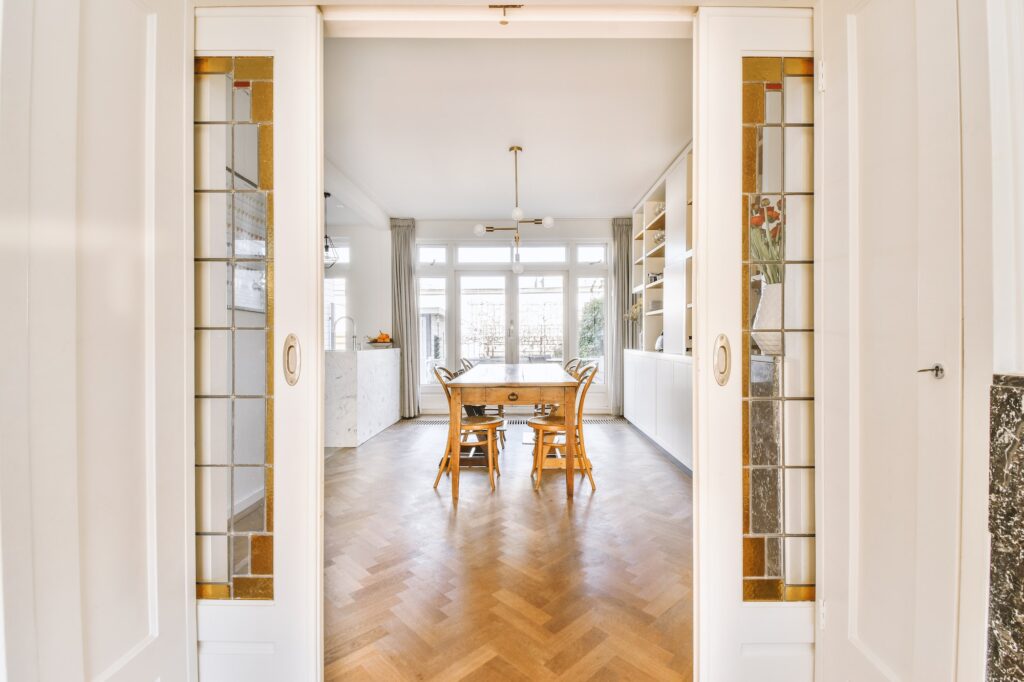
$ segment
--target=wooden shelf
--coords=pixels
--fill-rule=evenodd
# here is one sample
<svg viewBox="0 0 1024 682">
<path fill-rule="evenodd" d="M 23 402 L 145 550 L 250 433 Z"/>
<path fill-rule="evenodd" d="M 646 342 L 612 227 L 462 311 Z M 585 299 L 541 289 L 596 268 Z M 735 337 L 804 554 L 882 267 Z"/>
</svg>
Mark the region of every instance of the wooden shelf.
<svg viewBox="0 0 1024 682">
<path fill-rule="evenodd" d="M 655 288 L 659 288 L 663 287 L 664 283 L 664 279 L 659 279 L 659 280 L 646 284 L 646 288 L 649 289 Z"/>
<path fill-rule="evenodd" d="M 653 248 L 645 254 L 645 258 L 659 257 L 663 257 L 665 249 L 665 243 L 663 242 Z"/>
<path fill-rule="evenodd" d="M 633 237 L 634 240 L 639 240 L 644 238 L 644 232 L 645 232 L 642 228 L 640 231 L 636 233 Z"/>
<path fill-rule="evenodd" d="M 648 316 L 659 316 L 663 315 L 664 311 L 663 309 L 660 309 L 656 310 L 651 310 L 644 313 Z"/>
<path fill-rule="evenodd" d="M 633 264 L 636 265 L 642 265 L 644 258 L 643 254 L 640 257 L 635 260 Z"/>
<path fill-rule="evenodd" d="M 642 284 L 634 287 L 633 286 L 632 293 L 634 294 L 638 294 L 642 292 L 644 288 Z"/>
<path fill-rule="evenodd" d="M 664 208 L 660 213 L 656 216 L 645 226 L 645 230 L 663 230 L 665 221 L 666 212 Z"/>
</svg>

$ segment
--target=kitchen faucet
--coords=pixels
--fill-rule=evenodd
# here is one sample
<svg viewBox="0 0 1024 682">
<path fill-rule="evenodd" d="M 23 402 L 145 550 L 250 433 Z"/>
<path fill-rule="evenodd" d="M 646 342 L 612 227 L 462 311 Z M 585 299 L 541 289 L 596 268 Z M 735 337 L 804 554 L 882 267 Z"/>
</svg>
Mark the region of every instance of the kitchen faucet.
<svg viewBox="0 0 1024 682">
<path fill-rule="evenodd" d="M 358 339 L 356 322 L 353 317 L 347 315 L 336 319 L 332 325 L 331 334 L 332 345 L 333 347 L 335 336 L 336 328 L 339 323 L 347 320 L 351 322 L 352 329 L 351 342 L 351 346 L 350 350 L 358 350 Z"/>
</svg>

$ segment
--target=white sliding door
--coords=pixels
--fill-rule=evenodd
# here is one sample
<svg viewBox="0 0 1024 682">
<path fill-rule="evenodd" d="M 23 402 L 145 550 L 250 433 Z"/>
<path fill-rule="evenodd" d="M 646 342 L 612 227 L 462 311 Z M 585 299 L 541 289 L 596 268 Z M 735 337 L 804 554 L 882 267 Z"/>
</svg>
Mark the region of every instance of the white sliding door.
<svg viewBox="0 0 1024 682">
<path fill-rule="evenodd" d="M 170 0 L 106 0 L 99 2 L 24 0 L 0 4 L 0 233 L 0 309 L 4 313 L 0 378 L 0 519 L 2 523 L 3 637 L 1 678 L 12 680 L 185 680 L 195 671 L 189 469 L 189 331 L 182 326 L 188 315 L 190 255 L 186 253 L 187 193 L 186 70 L 191 22 L 181 3 Z"/>
<path fill-rule="evenodd" d="M 321 19 L 316 7 L 197 11 L 195 51 L 195 338 L 196 528 L 199 664 L 202 680 L 312 680 L 321 679 L 322 483 L 323 308 L 321 302 L 323 220 L 321 114 Z"/>
<path fill-rule="evenodd" d="M 695 31 L 695 104 L 697 317 L 695 338 L 696 406 L 695 499 L 696 503 L 698 678 L 714 682 L 809 682 L 813 677 L 815 629 L 814 399 L 814 254 L 812 249 L 814 104 L 811 13 L 807 10 L 700 9 Z"/>
</svg>

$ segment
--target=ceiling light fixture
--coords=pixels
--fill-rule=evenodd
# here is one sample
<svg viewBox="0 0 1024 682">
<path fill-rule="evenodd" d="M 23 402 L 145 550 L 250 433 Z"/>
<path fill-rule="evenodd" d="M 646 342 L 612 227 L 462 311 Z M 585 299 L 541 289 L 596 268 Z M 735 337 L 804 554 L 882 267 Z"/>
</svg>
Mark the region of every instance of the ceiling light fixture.
<svg viewBox="0 0 1024 682">
<path fill-rule="evenodd" d="M 491 4 L 487 6 L 490 9 L 500 9 L 502 15 L 499 24 L 506 27 L 509 23 L 507 11 L 510 9 L 520 9 L 524 6 L 521 4 Z"/>
<path fill-rule="evenodd" d="M 520 229 L 520 224 L 528 224 L 541 225 L 548 230 L 554 227 L 554 219 L 550 216 L 539 218 L 526 219 L 519 203 L 518 154 L 524 150 L 521 146 L 515 145 L 509 147 L 508 151 L 514 154 L 514 190 L 515 202 L 512 212 L 512 219 L 516 225 L 512 227 L 478 224 L 474 226 L 474 232 L 476 236 L 482 236 L 486 234 L 501 231 L 514 231 L 514 255 L 512 269 L 516 274 L 522 273 L 524 268 L 521 262 L 519 249 L 521 240 Z"/>
</svg>

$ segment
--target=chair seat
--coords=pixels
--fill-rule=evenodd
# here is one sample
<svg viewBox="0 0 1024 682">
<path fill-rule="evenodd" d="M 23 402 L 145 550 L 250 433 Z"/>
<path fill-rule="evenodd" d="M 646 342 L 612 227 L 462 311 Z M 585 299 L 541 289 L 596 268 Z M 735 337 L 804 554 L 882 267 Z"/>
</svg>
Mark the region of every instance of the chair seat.
<svg viewBox="0 0 1024 682">
<path fill-rule="evenodd" d="M 494 426 L 498 426 L 503 423 L 503 419 L 496 416 L 463 416 L 461 420 L 461 430 L 470 430 L 473 428 L 477 428 Z"/>
<path fill-rule="evenodd" d="M 528 419 L 528 425 L 535 428 L 548 428 L 559 427 L 563 429 L 566 427 L 564 415 L 545 415 L 547 416 L 535 417 Z"/>
</svg>

